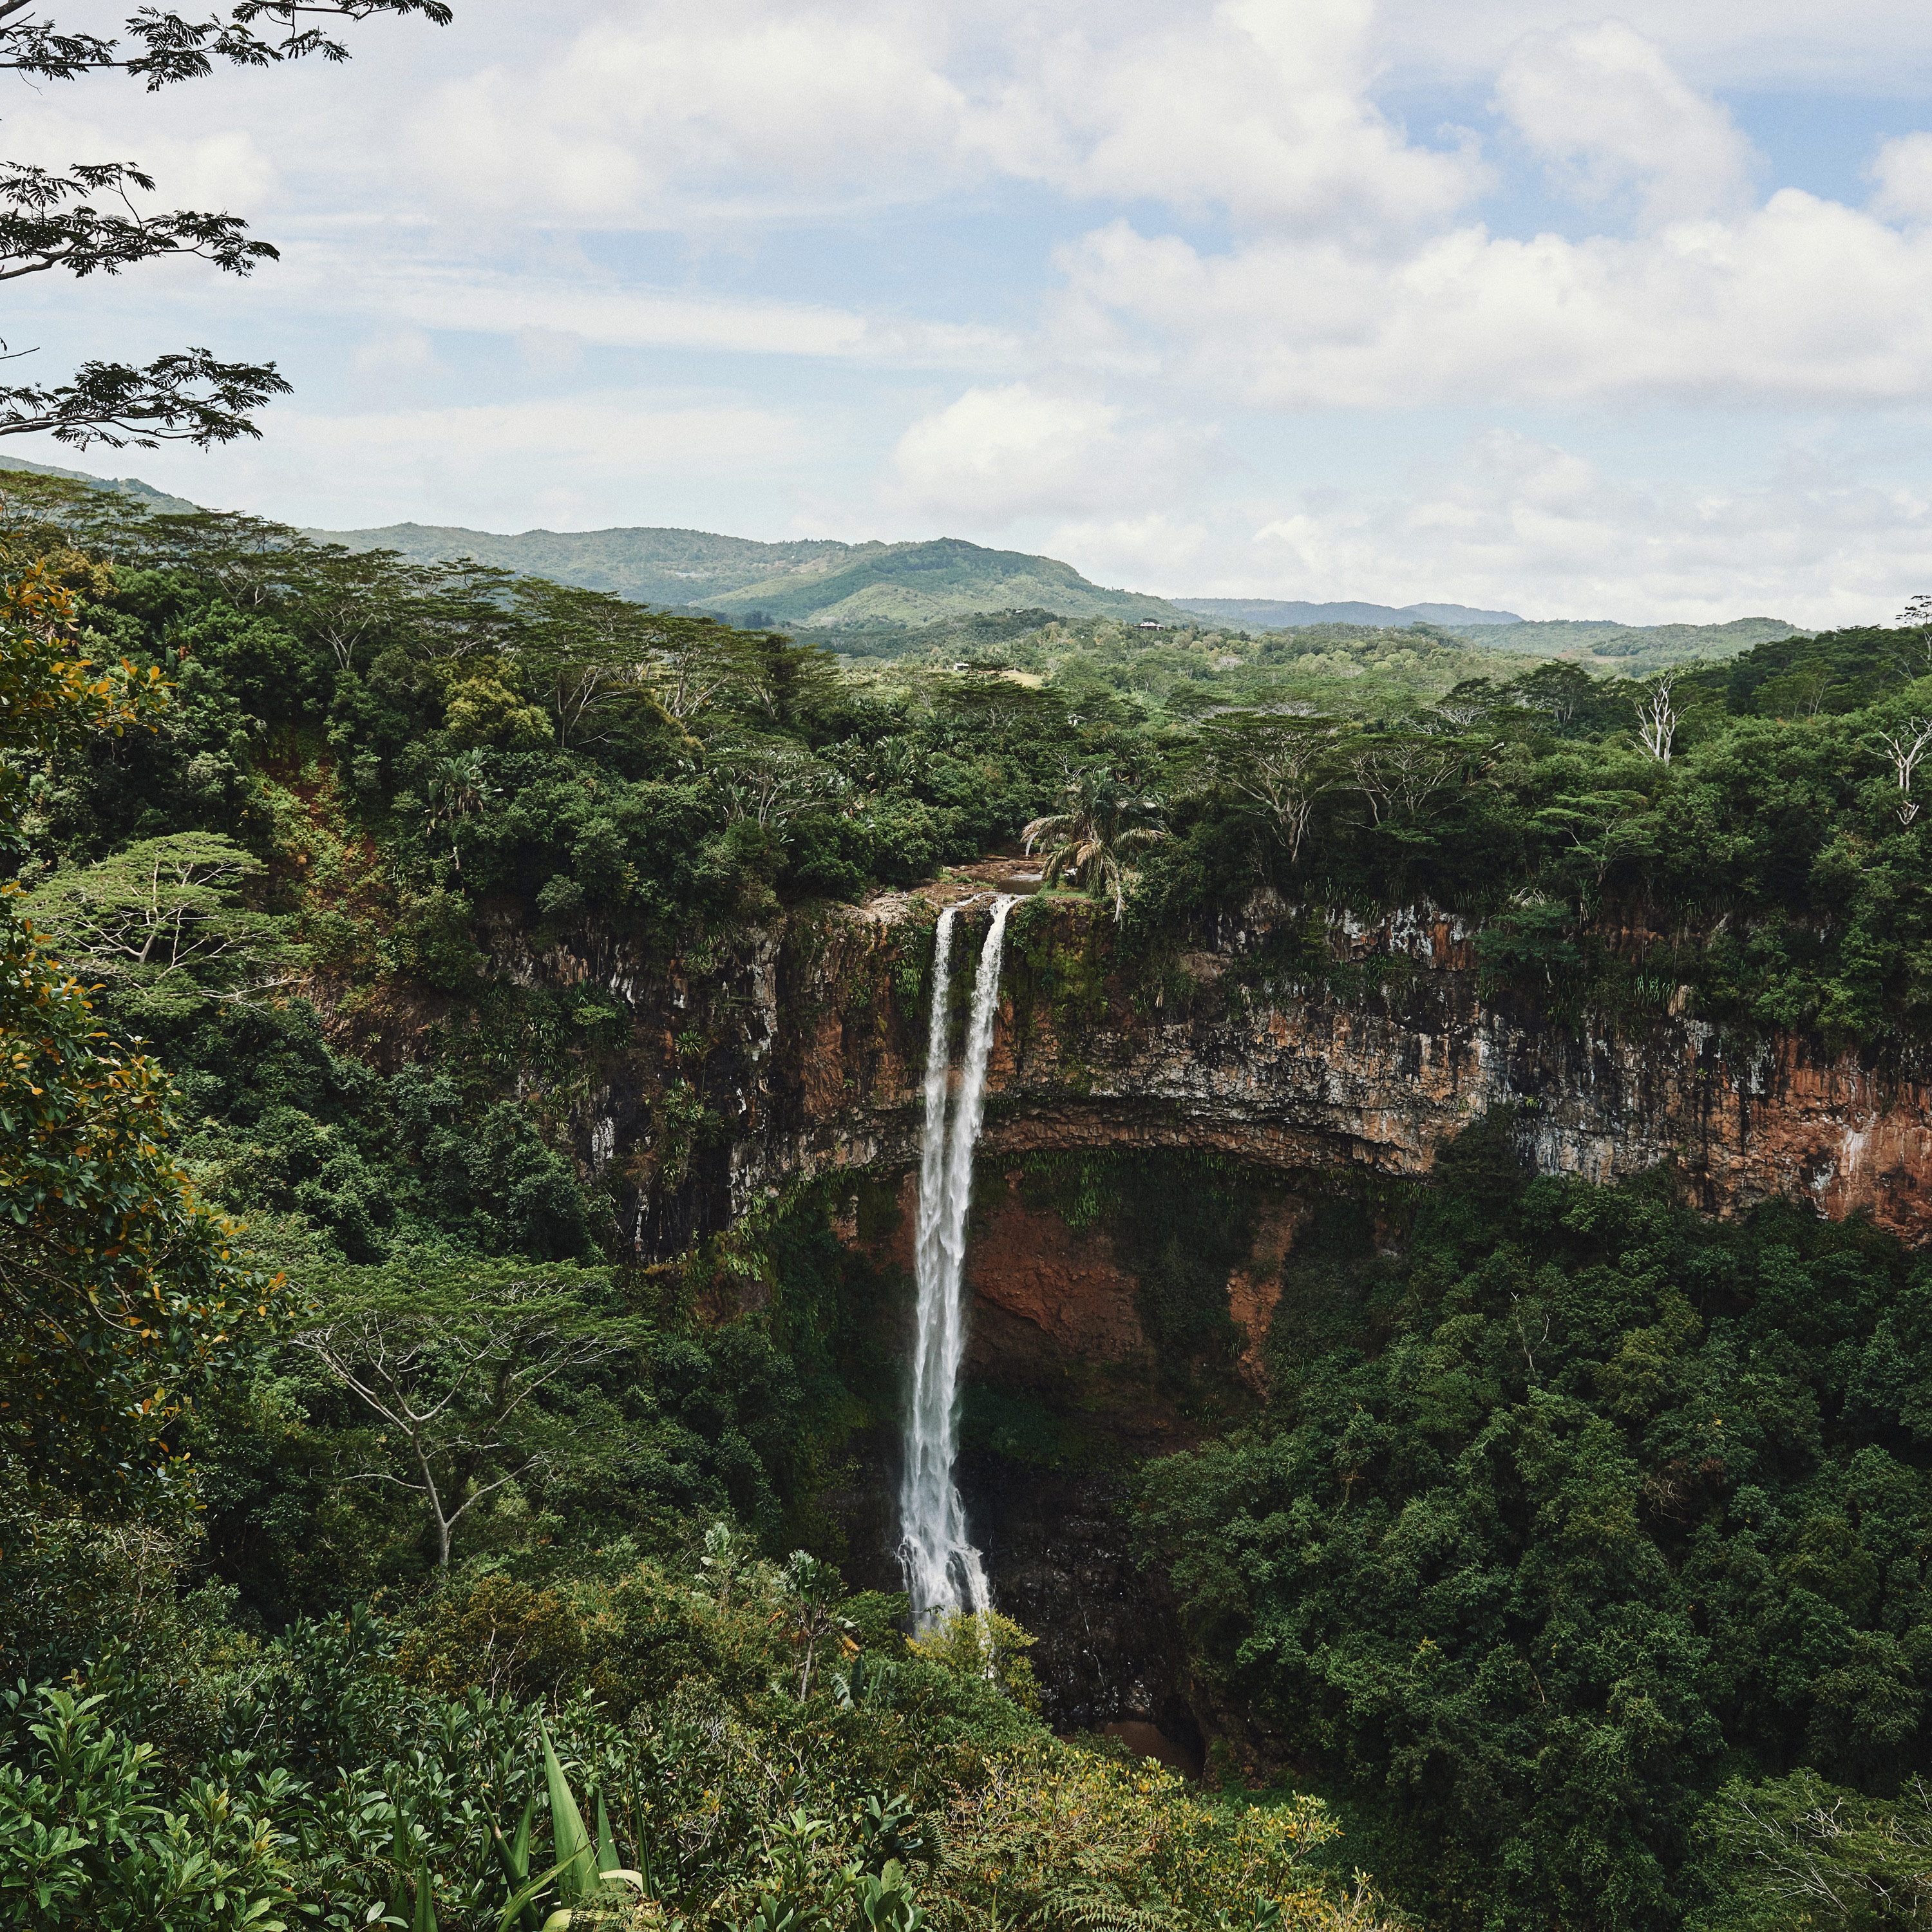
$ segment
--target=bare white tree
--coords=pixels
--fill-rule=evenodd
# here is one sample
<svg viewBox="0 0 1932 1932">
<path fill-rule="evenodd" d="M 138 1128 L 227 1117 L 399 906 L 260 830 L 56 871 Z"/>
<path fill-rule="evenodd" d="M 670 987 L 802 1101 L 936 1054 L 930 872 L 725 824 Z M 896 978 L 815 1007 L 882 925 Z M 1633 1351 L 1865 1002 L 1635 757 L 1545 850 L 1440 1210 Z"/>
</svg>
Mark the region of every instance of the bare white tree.
<svg viewBox="0 0 1932 1932">
<path fill-rule="evenodd" d="M 1350 755 L 1350 763 L 1358 788 L 1370 805 L 1372 820 L 1413 820 L 1428 800 L 1446 786 L 1462 766 L 1463 753 L 1460 747 L 1438 738 L 1420 736 L 1393 738 L 1361 747 Z"/>
<path fill-rule="evenodd" d="M 1304 842 L 1316 802 L 1334 784 L 1334 746 L 1339 726 L 1278 717 L 1238 715 L 1216 720 L 1203 733 L 1208 769 L 1214 783 L 1257 806 L 1271 822 L 1293 862 Z"/>
<path fill-rule="evenodd" d="M 776 743 L 748 741 L 722 748 L 713 755 L 710 766 L 728 824 L 748 819 L 763 828 L 780 832 L 802 812 L 819 804 L 838 805 L 851 789 L 851 782 L 842 772 L 781 741 Z"/>
<path fill-rule="evenodd" d="M 1922 594 L 1910 599 L 1897 620 L 1901 626 L 1912 628 L 1916 632 L 1912 654 L 1901 667 L 1906 675 L 1914 679 L 1932 672 L 1932 596 Z"/>
<path fill-rule="evenodd" d="M 1897 809 L 1900 826 L 1909 826 L 1917 816 L 1920 807 L 1910 796 L 1915 768 L 1932 746 L 1932 719 L 1913 716 L 1894 731 L 1880 731 L 1878 735 L 1893 764 L 1900 798 Z"/>
<path fill-rule="evenodd" d="M 1667 766 L 1671 764 L 1676 733 L 1682 720 L 1684 707 L 1675 693 L 1680 673 L 1668 670 L 1658 672 L 1646 681 L 1640 695 L 1634 699 L 1640 738 L 1651 756 Z"/>
<path fill-rule="evenodd" d="M 1802 1772 L 1768 1788 L 1727 1791 L 1714 1822 L 1713 1836 L 1727 1864 L 1754 1901 L 1780 1905 L 1791 1923 L 1922 1924 L 1932 1906 L 1932 1795 L 1922 1778 L 1912 1778 L 1894 1802 L 1873 1801 L 1815 1783 L 1815 1774 Z M 1808 1791 L 1796 1789 L 1805 1780 L 1814 1780 Z"/>
</svg>

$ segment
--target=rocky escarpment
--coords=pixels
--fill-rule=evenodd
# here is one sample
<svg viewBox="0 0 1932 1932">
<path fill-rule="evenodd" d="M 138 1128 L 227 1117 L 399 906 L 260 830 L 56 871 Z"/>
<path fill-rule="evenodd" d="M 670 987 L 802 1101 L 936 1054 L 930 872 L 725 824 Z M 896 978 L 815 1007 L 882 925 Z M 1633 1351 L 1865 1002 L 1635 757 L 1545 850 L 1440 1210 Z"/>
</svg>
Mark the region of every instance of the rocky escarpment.
<svg viewBox="0 0 1932 1932">
<path fill-rule="evenodd" d="M 1286 1169 L 1353 1167 L 1392 1175 L 1425 1175 L 1444 1140 L 1499 1106 L 1514 1108 L 1526 1154 L 1540 1169 L 1610 1180 L 1672 1161 L 1706 1210 L 1726 1214 L 1773 1196 L 1802 1197 L 1834 1217 L 1861 1210 L 1912 1239 L 1932 1231 L 1932 1133 L 1924 1070 L 1908 1060 L 1833 1056 L 1796 1036 L 1735 1040 L 1681 1011 L 1625 1028 L 1554 1020 L 1520 995 L 1485 996 L 1470 923 L 1424 907 L 1370 921 L 1331 915 L 1322 928 L 1324 960 L 1309 964 L 1307 915 L 1264 902 L 1205 935 L 1157 978 L 1119 970 L 1112 924 L 1083 902 L 1058 897 L 1033 900 L 1014 914 L 983 1144 L 991 1155 L 1055 1147 L 1207 1147 Z M 904 1168 L 916 1158 L 925 998 L 936 904 L 986 888 L 960 884 L 800 916 L 718 958 L 655 966 L 583 952 L 527 956 L 510 939 L 496 963 L 518 974 L 601 982 L 636 1016 L 630 1048 L 574 1106 L 585 1162 L 611 1181 L 624 1233 L 643 1258 L 676 1252 L 692 1234 L 723 1226 L 795 1180 L 843 1168 Z"/>
<path fill-rule="evenodd" d="M 1832 1056 L 1803 1039 L 1727 1037 L 1671 999 L 1640 1026 L 1557 1019 L 1522 996 L 1486 992 L 1470 924 L 1426 907 L 1367 920 L 1257 902 L 1157 968 L 1124 962 L 1112 922 L 1082 901 L 1033 897 L 1011 919 L 968 1276 L 974 1299 L 962 1486 L 1001 1604 L 1034 1629 L 1048 1715 L 1060 1726 L 1125 1726 L 1190 1762 L 1216 1720 L 1196 1694 L 1162 1580 L 1141 1568 L 1120 1511 L 1124 1472 L 1263 1396 L 1290 1257 L 1344 1175 L 1366 1201 L 1380 1180 L 1425 1178 L 1442 1144 L 1478 1118 L 1508 1108 L 1524 1154 L 1542 1170 L 1610 1180 L 1669 1162 L 1702 1206 L 1723 1215 L 1784 1195 L 1839 1216 L 1862 1210 L 1913 1240 L 1932 1232 L 1932 1132 L 1923 1070 L 1909 1060 Z M 576 1131 L 580 1159 L 604 1184 L 632 1251 L 650 1262 L 825 1179 L 840 1234 L 874 1261 L 908 1268 L 934 929 L 938 907 L 1015 880 L 991 875 L 802 915 L 717 951 L 664 961 L 592 935 L 542 951 L 508 918 L 490 935 L 493 970 L 534 988 L 576 988 L 629 1016 L 627 1035 L 568 1083 L 529 1069 L 525 1090 Z M 1214 1226 L 1240 1229 L 1198 1292 L 1224 1322 L 1218 1416 L 1192 1406 L 1148 1321 L 1149 1247 L 1124 1239 L 1127 1220 L 1066 1213 L 1030 1180 L 1054 1161 L 1160 1151 L 1159 1162 L 1214 1160 Z M 819 1504 L 842 1527 L 854 1582 L 896 1588 L 895 1436 L 884 1426 L 854 1445 L 850 1478 Z M 731 1275 L 718 1313 L 758 1305 L 759 1282 Z M 984 916 L 967 913 L 957 943 L 976 947 Z"/>
</svg>

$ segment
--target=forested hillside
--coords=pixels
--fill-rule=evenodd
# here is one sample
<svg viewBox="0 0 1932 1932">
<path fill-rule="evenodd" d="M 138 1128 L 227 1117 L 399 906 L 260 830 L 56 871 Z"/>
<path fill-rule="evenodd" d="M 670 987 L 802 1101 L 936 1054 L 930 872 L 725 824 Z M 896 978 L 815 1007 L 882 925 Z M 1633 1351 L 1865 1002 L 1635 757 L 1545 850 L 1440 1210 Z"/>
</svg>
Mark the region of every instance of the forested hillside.
<svg viewBox="0 0 1932 1932">
<path fill-rule="evenodd" d="M 957 660 L 869 659 L 495 568 L 329 547 L 246 516 L 168 514 L 51 478 L 8 490 L 2 802 L 8 908 L 0 1573 L 8 1691 L 0 1724 L 0 1906 L 22 1925 L 538 1925 L 554 1908 L 696 1927 L 1302 1925 L 1634 1928 L 1910 1924 L 1927 1910 L 1932 1348 L 1925 1263 L 1886 1236 L 1784 1204 L 1716 1227 L 1673 1199 L 1670 1176 L 1611 1190 L 1525 1173 L 1506 1121 L 1472 1125 L 1428 1189 L 1348 1190 L 1292 1258 L 1269 1342 L 1267 1394 L 1231 1394 L 1222 1434 L 1138 1474 L 1145 1552 L 1172 1576 L 1203 1694 L 1222 1726 L 1210 1786 L 1042 1728 L 1021 1632 L 1005 1623 L 905 1642 L 899 1600 L 848 1589 L 828 1495 L 848 1479 L 853 1439 L 897 1413 L 894 1273 L 838 1236 L 830 1190 L 808 1186 L 675 1257 L 646 1256 L 616 1214 L 622 1173 L 579 1161 L 563 1119 L 636 1046 L 621 986 L 532 983 L 501 961 L 604 934 L 701 979 L 735 936 L 979 858 L 1054 813 L 1136 998 L 1161 998 L 1180 955 L 1258 892 L 1312 912 L 1436 904 L 1477 919 L 1487 979 L 1560 1020 L 1634 1025 L 1666 1009 L 1745 1039 L 1798 1032 L 1897 1064 L 1932 1032 L 1922 761 L 1932 746 L 1932 642 L 1912 630 L 1798 635 L 1642 681 L 1461 648 L 1426 629 L 1256 639 L 1036 624 Z M 686 1156 L 730 1132 L 694 1089 L 660 1136 Z M 1272 970 L 1338 980 L 1309 919 Z M 696 1030 L 662 1044 L 694 1072 L 710 1048 Z"/>
<path fill-rule="evenodd" d="M 358 550 L 386 550 L 420 565 L 468 560 L 664 605 L 690 606 L 745 622 L 816 626 L 883 622 L 914 626 L 982 610 L 1046 606 L 1064 616 L 1176 620 L 1178 610 L 1159 598 L 1094 585 L 1067 564 L 1042 556 L 991 549 L 956 539 L 850 544 L 825 538 L 770 543 L 688 530 L 636 528 L 563 533 L 538 530 L 510 535 L 412 524 L 351 532 L 312 531 L 312 538 Z"/>
</svg>

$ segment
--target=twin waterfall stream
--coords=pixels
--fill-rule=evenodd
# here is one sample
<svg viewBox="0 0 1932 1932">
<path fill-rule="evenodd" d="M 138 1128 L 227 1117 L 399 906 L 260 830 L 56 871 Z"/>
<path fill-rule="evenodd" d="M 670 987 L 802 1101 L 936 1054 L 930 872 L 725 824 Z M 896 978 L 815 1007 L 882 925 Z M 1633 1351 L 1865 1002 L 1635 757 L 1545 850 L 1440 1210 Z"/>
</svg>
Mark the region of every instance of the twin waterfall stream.
<svg viewBox="0 0 1932 1932">
<path fill-rule="evenodd" d="M 952 1474 L 957 1448 L 958 1381 L 966 1338 L 964 1270 L 974 1151 L 983 1118 L 986 1080 L 998 1007 L 1004 931 L 1014 897 L 997 897 L 974 980 L 963 1067 L 949 1118 L 950 954 L 957 908 L 944 908 L 936 925 L 916 1234 L 916 1324 L 900 1498 L 902 1562 L 916 1630 L 926 1630 L 950 1612 L 980 1612 L 991 1608 L 991 1588 L 980 1552 L 968 1542 L 964 1506 Z"/>
</svg>

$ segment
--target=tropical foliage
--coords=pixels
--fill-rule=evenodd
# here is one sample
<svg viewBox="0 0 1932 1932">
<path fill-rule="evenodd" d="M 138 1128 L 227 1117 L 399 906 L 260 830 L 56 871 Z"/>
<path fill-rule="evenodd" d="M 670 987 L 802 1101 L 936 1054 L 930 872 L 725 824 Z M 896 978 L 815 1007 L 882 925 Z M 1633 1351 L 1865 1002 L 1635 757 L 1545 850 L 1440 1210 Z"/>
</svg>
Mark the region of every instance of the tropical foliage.
<svg viewBox="0 0 1932 1932">
<path fill-rule="evenodd" d="M 355 1928 L 380 1922 L 465 1932 L 567 1922 L 765 1928 L 967 1928 L 996 1909 L 1006 1924 L 1371 1927 L 1373 1900 L 1329 1885 L 1313 1856 L 1336 1828 L 1312 1799 L 1276 1808 L 1204 1806 L 1158 1770 L 1055 1742 L 985 1675 L 910 1652 L 888 1621 L 897 1604 L 829 1596 L 838 1636 L 818 1671 L 799 1673 L 818 1617 L 797 1556 L 784 1567 L 736 1556 L 721 1530 L 694 1564 L 616 1563 L 605 1577 L 541 1592 L 489 1576 L 434 1596 L 405 1630 L 368 1616 L 298 1624 L 269 1643 L 230 1631 L 212 1656 L 179 1631 L 98 1657 L 76 1690 L 50 1684 L 10 1694 L 0 1710 L 0 1922 L 28 1927 Z"/>
<path fill-rule="evenodd" d="M 1334 1187 L 1286 1266 L 1262 1397 L 1235 1373 L 1236 1184 L 1220 1168 L 1138 1151 L 1069 1219 L 1138 1256 L 1136 1309 L 1160 1357 L 1142 1393 L 1181 1405 L 1200 1444 L 1139 1479 L 1148 1551 L 1172 1570 L 1222 1787 L 1185 1789 L 1115 1748 L 1046 1736 L 1024 1632 L 1000 1618 L 904 1640 L 901 1603 L 848 1588 L 856 1446 L 892 1427 L 898 1276 L 836 1237 L 830 1183 L 767 1202 L 728 1234 L 634 1221 L 640 1182 L 724 1172 L 736 1097 L 674 1002 L 787 908 L 910 884 L 1030 837 L 1052 876 L 1108 908 L 1080 961 L 1040 962 L 1052 902 L 1010 927 L 1015 1006 L 1160 1001 L 1186 953 L 1233 917 L 1271 934 L 1254 976 L 1371 998 L 1328 952 L 1333 920 L 1424 901 L 1472 919 L 1486 988 L 1581 1025 L 1675 1014 L 1742 1036 L 1789 1028 L 1904 1067 L 1927 1039 L 1927 662 L 1917 628 L 1783 638 L 1646 681 L 1465 649 L 1438 633 L 1246 639 L 989 621 L 974 662 L 866 658 L 484 568 L 334 549 L 245 516 L 170 516 L 46 479 L 10 488 L 0 684 L 0 842 L 14 884 L 0 944 L 0 1906 L 21 1924 L 534 1926 L 557 1910 L 616 1923 L 785 1928 L 1368 1924 L 1388 1910 L 1341 1870 L 1358 1858 L 1430 1922 L 1456 1928 L 1893 1925 L 1923 1912 L 1930 1317 L 1922 1263 L 1881 1235 L 1784 1208 L 1714 1227 L 1650 1184 L 1606 1191 L 1516 1172 L 1496 1131 L 1468 1136 L 1428 1197 Z M 967 1405 L 974 1441 L 1066 1467 L 1096 1465 L 1096 1387 Z M 569 1130 L 643 1064 L 664 1067 L 639 1145 L 584 1150 Z"/>
<path fill-rule="evenodd" d="M 272 1288 L 231 1258 L 232 1226 L 203 1203 L 164 1149 L 173 1125 L 169 1083 L 148 1058 L 115 1040 L 87 994 L 52 958 L 10 887 L 0 903 L 0 1472 L 37 1495 L 124 1510 L 182 1465 L 182 1407 L 236 1359 L 241 1330 L 266 1316 Z M 157 716 L 165 695 L 157 673 L 102 672 L 67 641 L 73 606 L 44 570 L 28 570 L 12 586 L 0 622 L 0 834 L 16 827 L 25 766 L 87 736 L 140 727 Z"/>
<path fill-rule="evenodd" d="M 1780 1207 L 1729 1228 L 1700 1220 L 1652 1184 L 1608 1190 L 1516 1172 L 1506 1125 L 1466 1135 L 1402 1252 L 1378 1256 L 1366 1228 L 1290 1267 L 1274 1365 L 1281 1390 L 1265 1424 L 1148 1468 L 1144 1505 L 1225 1707 L 1244 1713 L 1264 1752 L 1322 1772 L 1323 1788 L 1351 1794 L 1378 1867 L 1434 1924 L 1506 1928 L 1669 1926 L 1706 1891 L 1714 1910 L 1768 1849 L 1728 1792 L 1700 1838 L 1700 1821 L 1728 1775 L 1828 1781 L 1865 1824 L 1864 1846 L 1900 1870 L 1924 1853 L 1910 1834 L 1911 1777 L 1931 1747 L 1932 1280 L 1888 1238 Z M 1848 1867 L 1865 1852 L 1784 1797 L 1794 1857 Z M 1850 1904 L 1834 1918 L 1816 1898 L 1812 1924 L 1863 1923 Z"/>
<path fill-rule="evenodd" d="M 1042 883 L 1050 888 L 1064 879 L 1083 880 L 1088 895 L 1097 899 L 1111 898 L 1117 922 L 1123 914 L 1131 871 L 1131 855 L 1166 836 L 1166 828 L 1156 821 L 1156 800 L 1133 795 L 1124 780 L 1106 765 L 1088 765 L 1070 775 L 1065 786 L 1066 801 L 1062 810 L 1035 818 L 1022 830 L 1022 838 L 1029 853 L 1040 848 L 1044 856 Z"/>
</svg>

